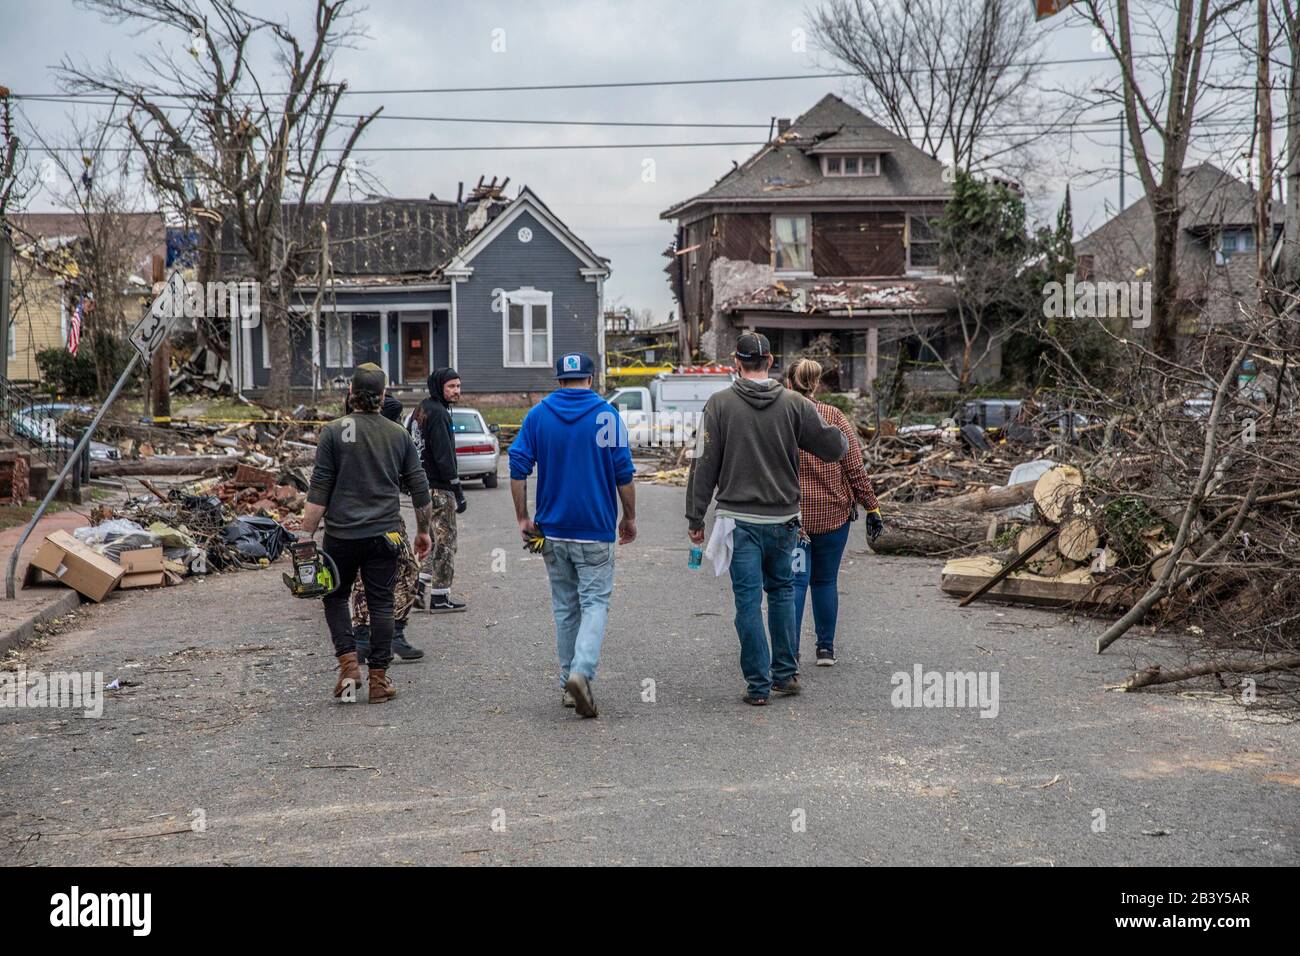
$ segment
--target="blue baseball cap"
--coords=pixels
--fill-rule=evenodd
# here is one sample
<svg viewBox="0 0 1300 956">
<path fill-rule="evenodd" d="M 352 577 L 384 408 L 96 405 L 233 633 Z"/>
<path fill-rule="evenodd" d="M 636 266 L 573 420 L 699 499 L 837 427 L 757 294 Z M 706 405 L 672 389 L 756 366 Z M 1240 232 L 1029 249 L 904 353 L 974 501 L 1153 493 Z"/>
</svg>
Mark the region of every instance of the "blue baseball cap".
<svg viewBox="0 0 1300 956">
<path fill-rule="evenodd" d="M 569 353 L 560 357 L 555 364 L 556 380 L 564 380 L 594 377 L 594 364 L 591 358 L 584 353 Z"/>
</svg>

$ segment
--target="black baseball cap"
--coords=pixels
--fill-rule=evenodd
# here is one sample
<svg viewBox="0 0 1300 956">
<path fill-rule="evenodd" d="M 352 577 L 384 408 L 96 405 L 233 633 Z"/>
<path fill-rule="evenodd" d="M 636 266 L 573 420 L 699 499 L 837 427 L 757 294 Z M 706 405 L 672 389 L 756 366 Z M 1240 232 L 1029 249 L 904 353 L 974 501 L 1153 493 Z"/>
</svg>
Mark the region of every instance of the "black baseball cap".
<svg viewBox="0 0 1300 956">
<path fill-rule="evenodd" d="M 594 364 L 592 359 L 584 353 L 570 353 L 560 357 L 555 364 L 555 376 L 557 380 L 580 379 L 594 376 Z"/>
<path fill-rule="evenodd" d="M 355 368 L 351 381 L 352 391 L 356 393 L 363 392 L 378 396 L 382 394 L 386 387 L 386 376 L 382 368 L 373 363 L 363 363 Z"/>
<path fill-rule="evenodd" d="M 755 332 L 745 332 L 738 337 L 735 354 L 739 358 L 746 360 L 751 360 L 772 354 L 769 341 L 763 334 Z"/>
</svg>

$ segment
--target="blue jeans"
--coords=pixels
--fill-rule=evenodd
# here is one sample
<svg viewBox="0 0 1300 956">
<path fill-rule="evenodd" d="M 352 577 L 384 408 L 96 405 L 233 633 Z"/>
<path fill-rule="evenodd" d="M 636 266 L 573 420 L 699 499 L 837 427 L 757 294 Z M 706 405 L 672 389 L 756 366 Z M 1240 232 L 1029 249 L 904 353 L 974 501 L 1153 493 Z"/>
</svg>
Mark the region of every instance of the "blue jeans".
<svg viewBox="0 0 1300 956">
<path fill-rule="evenodd" d="M 796 675 L 797 665 L 793 650 L 795 631 L 792 555 L 798 532 L 783 524 L 761 524 L 737 521 L 733 535 L 733 552 L 730 569 L 736 611 L 735 624 L 741 646 L 741 664 L 749 697 L 769 697 L 773 682 L 785 682 Z M 763 622 L 762 605 L 764 591 L 767 596 L 770 649 Z"/>
<path fill-rule="evenodd" d="M 846 521 L 840 528 L 827 533 L 810 535 L 811 543 L 797 547 L 794 575 L 795 610 L 794 655 L 798 657 L 805 602 L 808 589 L 811 584 L 812 603 L 817 649 L 833 650 L 838 612 L 838 576 L 843 552 L 848 540 L 851 522 Z"/>
<path fill-rule="evenodd" d="M 557 650 L 561 671 L 561 687 L 566 683 L 571 673 L 576 672 L 594 680 L 604 635 L 614 577 L 614 542 L 573 542 L 548 540 L 543 551 L 550 583 L 557 636 Z"/>
</svg>

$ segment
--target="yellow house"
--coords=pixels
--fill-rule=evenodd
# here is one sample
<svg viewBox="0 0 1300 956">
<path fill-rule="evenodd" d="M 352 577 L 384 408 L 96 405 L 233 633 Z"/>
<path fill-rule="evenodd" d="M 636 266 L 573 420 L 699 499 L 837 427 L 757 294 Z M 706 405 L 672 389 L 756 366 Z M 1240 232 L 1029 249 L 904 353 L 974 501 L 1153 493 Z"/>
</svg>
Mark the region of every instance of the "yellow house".
<svg viewBox="0 0 1300 956">
<path fill-rule="evenodd" d="M 11 217 L 15 230 L 12 263 L 12 293 L 6 376 L 13 382 L 37 383 L 42 377 L 35 357 L 46 348 L 66 348 L 71 319 L 84 285 L 79 259 L 89 241 L 87 232 L 92 223 L 101 238 L 111 234 L 129 264 L 130 275 L 122 292 L 129 296 L 138 294 L 143 302 L 149 299 L 152 258 L 166 252 L 165 223 L 158 213 L 107 213 L 89 223 L 86 217 L 63 213 L 26 213 Z"/>
<path fill-rule="evenodd" d="M 69 316 L 65 290 L 80 272 L 73 254 L 76 239 L 42 239 L 31 243 L 15 246 L 12 272 L 13 290 L 8 340 L 7 377 L 15 382 L 37 382 L 42 378 L 35 357 L 42 350 L 55 347 L 66 348 Z"/>
</svg>

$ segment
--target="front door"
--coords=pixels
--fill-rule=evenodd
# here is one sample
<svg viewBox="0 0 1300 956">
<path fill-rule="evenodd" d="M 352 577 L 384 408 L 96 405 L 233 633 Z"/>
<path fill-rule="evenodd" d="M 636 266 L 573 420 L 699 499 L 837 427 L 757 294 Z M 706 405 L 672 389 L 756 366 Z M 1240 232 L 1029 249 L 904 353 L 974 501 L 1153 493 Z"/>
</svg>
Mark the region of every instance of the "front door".
<svg viewBox="0 0 1300 956">
<path fill-rule="evenodd" d="M 417 384 L 425 382 L 430 372 L 430 356 L 431 346 L 428 323 L 424 322 L 402 323 L 402 382 L 409 384 Z"/>
</svg>

